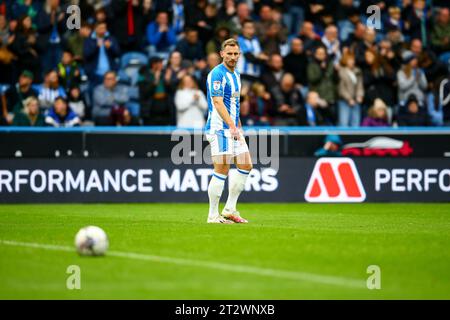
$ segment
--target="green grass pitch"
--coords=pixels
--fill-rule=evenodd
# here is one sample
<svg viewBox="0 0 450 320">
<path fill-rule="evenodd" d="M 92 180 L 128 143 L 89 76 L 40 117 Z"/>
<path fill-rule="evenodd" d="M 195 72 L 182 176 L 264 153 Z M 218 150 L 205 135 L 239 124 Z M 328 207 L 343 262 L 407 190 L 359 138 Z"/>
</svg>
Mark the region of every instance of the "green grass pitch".
<svg viewBox="0 0 450 320">
<path fill-rule="evenodd" d="M 240 212 L 251 221 L 248 225 L 209 225 L 205 224 L 207 204 L 166 204 L 72 205 L 0 205 L 0 299 L 251 299 L 450 299 L 450 204 L 329 204 L 323 205 L 301 204 L 240 204 Z M 73 240 L 77 231 L 85 225 L 98 225 L 106 231 L 110 240 L 110 249 L 105 257 L 79 257 L 73 247 Z M 81 271 L 81 290 L 66 289 L 67 269 L 71 265 L 78 265 Z M 369 265 L 379 265 L 381 273 L 381 290 L 369 290 L 366 285 Z"/>
</svg>

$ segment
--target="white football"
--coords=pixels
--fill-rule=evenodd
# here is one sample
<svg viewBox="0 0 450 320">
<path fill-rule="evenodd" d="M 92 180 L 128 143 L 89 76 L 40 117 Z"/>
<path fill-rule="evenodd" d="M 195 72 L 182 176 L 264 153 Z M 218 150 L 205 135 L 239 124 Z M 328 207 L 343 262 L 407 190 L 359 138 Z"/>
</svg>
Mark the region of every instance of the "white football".
<svg viewBox="0 0 450 320">
<path fill-rule="evenodd" d="M 75 238 L 75 245 L 78 253 L 81 255 L 95 256 L 104 255 L 107 250 L 109 246 L 108 238 L 105 232 L 101 228 L 94 226 L 88 226 L 79 230 Z"/>
</svg>

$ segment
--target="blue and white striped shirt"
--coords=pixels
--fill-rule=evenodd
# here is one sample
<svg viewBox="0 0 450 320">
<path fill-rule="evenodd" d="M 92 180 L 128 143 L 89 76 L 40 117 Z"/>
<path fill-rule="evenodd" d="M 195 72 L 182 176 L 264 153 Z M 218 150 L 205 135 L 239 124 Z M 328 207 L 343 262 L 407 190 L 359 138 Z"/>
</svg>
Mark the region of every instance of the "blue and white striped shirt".
<svg viewBox="0 0 450 320">
<path fill-rule="evenodd" d="M 214 108 L 213 97 L 223 97 L 224 104 L 231 118 L 237 127 L 239 122 L 240 106 L 240 94 L 241 86 L 240 75 L 237 71 L 231 72 L 227 69 L 223 63 L 217 66 L 208 74 L 207 81 L 208 120 L 205 127 L 205 131 L 212 134 L 219 130 L 228 129 L 230 128 L 223 120 L 216 109 Z"/>
<path fill-rule="evenodd" d="M 245 55 L 246 53 L 250 53 L 257 56 L 263 52 L 261 48 L 260 43 L 257 37 L 253 37 L 252 39 L 248 39 L 242 36 L 238 36 L 238 42 L 240 47 L 241 53 L 237 66 L 237 69 L 241 74 L 255 77 L 259 77 L 261 74 L 261 67 L 259 64 L 250 62 L 246 60 Z"/>
</svg>

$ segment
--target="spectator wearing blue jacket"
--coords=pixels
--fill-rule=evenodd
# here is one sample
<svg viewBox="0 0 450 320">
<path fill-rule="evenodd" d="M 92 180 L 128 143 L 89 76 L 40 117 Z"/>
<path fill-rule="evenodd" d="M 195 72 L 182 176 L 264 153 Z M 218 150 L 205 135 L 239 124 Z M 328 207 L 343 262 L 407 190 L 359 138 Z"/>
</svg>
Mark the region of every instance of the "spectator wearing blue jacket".
<svg viewBox="0 0 450 320">
<path fill-rule="evenodd" d="M 81 122 L 80 118 L 77 115 L 74 111 L 70 109 L 65 98 L 60 96 L 56 98 L 54 105 L 46 114 L 45 121 L 46 125 L 56 127 L 70 127 L 79 126 Z"/>
<path fill-rule="evenodd" d="M 95 30 L 88 39 L 85 39 L 83 51 L 85 62 L 85 70 L 91 81 L 92 86 L 95 86 L 103 81 L 103 77 L 107 72 L 112 70 L 117 71 L 117 65 L 114 60 L 120 55 L 120 49 L 117 41 L 108 31 L 106 22 L 99 22 L 96 26 Z"/>
<path fill-rule="evenodd" d="M 173 26 L 169 25 L 169 18 L 167 12 L 162 11 L 157 14 L 155 21 L 148 24 L 146 32 L 147 40 L 149 44 L 148 51 L 150 56 L 157 56 L 161 58 L 166 59 L 171 51 L 174 47 L 176 43 L 176 31 Z"/>
</svg>

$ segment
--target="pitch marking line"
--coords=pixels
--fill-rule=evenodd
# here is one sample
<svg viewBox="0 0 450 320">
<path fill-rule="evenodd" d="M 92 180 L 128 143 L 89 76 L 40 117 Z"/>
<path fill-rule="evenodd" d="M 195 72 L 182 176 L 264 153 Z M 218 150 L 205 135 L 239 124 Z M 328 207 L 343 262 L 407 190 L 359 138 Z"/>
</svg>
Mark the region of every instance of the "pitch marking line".
<svg viewBox="0 0 450 320">
<path fill-rule="evenodd" d="M 151 255 L 138 253 L 114 251 L 108 251 L 107 256 L 162 263 L 193 267 L 199 267 L 225 271 L 263 276 L 309 282 L 331 285 L 348 287 L 366 289 L 366 285 L 365 281 L 352 278 L 341 277 L 302 272 L 298 272 L 248 266 L 206 261 Z M 31 248 L 58 251 L 75 252 L 74 247 L 56 245 L 14 241 L 6 240 L 0 240 L 0 244 L 10 246 Z"/>
</svg>

